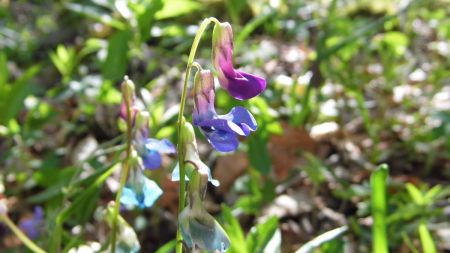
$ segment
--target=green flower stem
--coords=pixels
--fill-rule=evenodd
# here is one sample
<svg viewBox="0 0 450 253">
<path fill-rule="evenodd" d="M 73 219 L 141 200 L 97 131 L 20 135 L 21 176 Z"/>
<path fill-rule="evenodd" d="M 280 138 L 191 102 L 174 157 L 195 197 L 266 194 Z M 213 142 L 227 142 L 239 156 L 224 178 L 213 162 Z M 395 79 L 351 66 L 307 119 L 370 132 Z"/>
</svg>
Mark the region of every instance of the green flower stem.
<svg viewBox="0 0 450 253">
<path fill-rule="evenodd" d="M 117 225 L 118 218 L 120 205 L 120 200 L 122 193 L 124 187 L 127 180 L 130 168 L 129 163 L 131 152 L 132 127 L 131 105 L 129 100 L 127 98 L 126 103 L 127 113 L 127 118 L 126 122 L 127 124 L 127 128 L 126 137 L 127 135 L 126 144 L 126 155 L 121 173 L 119 187 L 116 196 L 114 208 L 112 224 L 111 247 L 111 253 L 115 253 L 116 246 L 117 230 L 118 226 Z M 124 81 L 128 81 L 128 77 L 126 75 Z"/>
<path fill-rule="evenodd" d="M 195 36 L 190 52 L 188 59 L 185 75 L 182 92 L 178 117 L 177 123 L 178 127 L 177 132 L 178 140 L 178 144 L 177 149 L 180 175 L 179 202 L 178 208 L 180 213 L 183 209 L 185 205 L 186 190 L 185 187 L 186 183 L 185 180 L 184 151 L 184 143 L 181 143 L 181 130 L 184 123 L 184 110 L 186 102 L 188 82 L 190 77 L 190 73 L 192 68 L 199 43 L 201 38 L 203 34 L 210 22 L 220 22 L 216 19 L 212 17 L 203 20 Z M 176 237 L 177 242 L 176 249 L 176 253 L 182 253 L 182 236 L 181 232 L 180 223 L 178 222 L 177 236 Z"/>
<path fill-rule="evenodd" d="M 30 240 L 30 238 L 21 231 L 11 220 L 6 214 L 2 214 L 1 216 L 0 214 L 0 221 L 7 225 L 12 232 L 24 243 L 24 245 L 34 252 L 37 253 L 46 253 L 46 251 L 41 248 L 34 243 L 34 242 Z"/>
</svg>

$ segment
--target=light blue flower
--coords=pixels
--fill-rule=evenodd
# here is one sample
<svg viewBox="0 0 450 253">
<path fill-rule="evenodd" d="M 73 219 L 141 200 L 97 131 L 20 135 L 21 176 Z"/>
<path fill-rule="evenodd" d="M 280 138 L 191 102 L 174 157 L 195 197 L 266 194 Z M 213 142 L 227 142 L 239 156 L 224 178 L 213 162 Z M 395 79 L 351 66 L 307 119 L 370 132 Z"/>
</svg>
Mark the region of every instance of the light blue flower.
<svg viewBox="0 0 450 253">
<path fill-rule="evenodd" d="M 136 171 L 132 171 L 128 182 L 124 188 L 120 200 L 121 204 L 125 206 L 128 210 L 136 206 L 142 209 L 147 207 L 151 207 L 162 194 L 163 192 L 159 186 L 154 181 L 149 179 L 143 175 L 143 174 L 139 167 Z"/>
<path fill-rule="evenodd" d="M 206 191 L 208 179 L 208 175 L 197 170 L 191 172 L 191 179 L 189 183 L 189 197 L 188 199 L 189 203 L 179 215 L 179 219 L 183 240 L 187 247 L 191 249 L 197 247 L 211 251 L 218 252 L 224 252 L 230 247 L 230 241 L 226 233 L 219 223 L 207 212 L 203 205 L 202 198 Z"/>
</svg>

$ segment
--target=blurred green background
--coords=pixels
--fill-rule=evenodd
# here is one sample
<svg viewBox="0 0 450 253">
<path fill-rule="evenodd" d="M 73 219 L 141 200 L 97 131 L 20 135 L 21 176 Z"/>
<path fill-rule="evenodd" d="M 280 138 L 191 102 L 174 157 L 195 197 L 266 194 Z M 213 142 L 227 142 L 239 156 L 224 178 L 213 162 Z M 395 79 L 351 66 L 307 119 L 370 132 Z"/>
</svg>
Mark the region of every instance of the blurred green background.
<svg viewBox="0 0 450 253">
<path fill-rule="evenodd" d="M 201 156 L 221 182 L 220 188 L 209 188 L 205 205 L 221 222 L 230 236 L 232 247 L 228 252 L 428 252 L 450 252 L 450 0 L 425 1 L 307 0 L 232 0 L 228 1 L 158 0 L 25 1 L 0 0 L 0 198 L 7 199 L 10 217 L 18 223 L 30 216 L 35 205 L 45 209 L 45 225 L 36 243 L 48 250 L 56 221 L 64 224 L 63 244 L 65 252 L 83 245 L 105 245 L 109 230 L 101 214 L 117 189 L 118 170 L 112 170 L 122 157 L 123 135 L 117 119 L 121 97 L 119 85 L 125 74 L 137 84 L 139 101 L 151 112 L 151 136 L 176 141 L 176 119 L 187 55 L 201 19 L 212 16 L 231 23 L 234 31 L 235 66 L 267 78 L 268 88 L 262 95 L 247 102 L 234 101 L 223 90 L 217 89 L 216 109 L 222 114 L 238 104 L 243 104 L 253 112 L 260 129 L 241 143 L 239 152 L 228 154 L 214 153 L 199 132 Z M 172 252 L 176 232 L 177 185 L 168 179 L 176 159 L 172 157 L 164 160 L 165 168 L 150 174 L 166 192 L 151 210 L 125 212 L 124 216 L 137 232 L 144 252 Z M 0 224 L 0 252 L 28 252 L 18 239 Z M 196 60 L 206 68 L 211 68 L 211 27 L 202 40 Z M 191 99 L 187 108 L 187 116 L 193 111 Z M 55 217 L 63 212 L 63 220 L 55 221 Z"/>
</svg>

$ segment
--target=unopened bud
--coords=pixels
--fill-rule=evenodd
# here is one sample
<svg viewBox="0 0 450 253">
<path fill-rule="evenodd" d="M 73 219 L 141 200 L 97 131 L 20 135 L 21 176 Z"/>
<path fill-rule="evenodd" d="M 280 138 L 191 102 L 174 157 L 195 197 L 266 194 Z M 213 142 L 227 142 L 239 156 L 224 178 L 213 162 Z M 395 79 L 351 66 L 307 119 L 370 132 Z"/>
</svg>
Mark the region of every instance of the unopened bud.
<svg viewBox="0 0 450 253">
<path fill-rule="evenodd" d="M 131 102 L 135 95 L 135 86 L 133 82 L 127 77 L 129 76 L 125 76 L 124 79 L 124 80 L 121 85 L 121 89 L 124 100 L 129 102 L 128 105 L 131 105 Z"/>
<path fill-rule="evenodd" d="M 195 132 L 193 127 L 191 123 L 187 122 L 183 117 L 183 120 L 181 130 L 181 142 L 184 146 L 185 145 L 191 144 L 195 142 Z"/>
</svg>

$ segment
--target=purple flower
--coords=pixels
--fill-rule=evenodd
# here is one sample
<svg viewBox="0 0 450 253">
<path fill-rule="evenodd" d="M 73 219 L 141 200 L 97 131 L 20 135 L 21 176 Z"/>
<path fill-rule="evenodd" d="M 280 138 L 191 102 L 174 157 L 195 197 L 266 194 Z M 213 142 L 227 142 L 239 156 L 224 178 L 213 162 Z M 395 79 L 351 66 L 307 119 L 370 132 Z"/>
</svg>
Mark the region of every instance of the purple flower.
<svg viewBox="0 0 450 253">
<path fill-rule="evenodd" d="M 254 118 L 250 112 L 244 108 L 239 106 L 233 108 L 228 114 L 222 115 L 218 115 L 215 110 L 214 103 L 215 94 L 214 89 L 214 80 L 211 71 L 207 70 L 200 70 L 195 77 L 195 109 L 193 115 L 193 123 L 200 128 L 201 132 L 205 135 L 211 145 L 217 150 L 223 152 L 235 151 L 239 145 L 238 136 L 248 136 L 253 131 L 257 130 L 257 124 Z"/>
<path fill-rule="evenodd" d="M 137 127 L 134 138 L 134 146 L 140 157 L 142 158 L 144 167 L 146 169 L 154 170 L 160 168 L 162 160 L 161 154 L 173 154 L 177 152 L 174 146 L 169 140 L 165 139 L 159 140 L 151 138 L 148 138 L 149 134 L 149 125 L 148 127 L 149 116 L 148 112 L 139 112 L 137 119 Z"/>
<path fill-rule="evenodd" d="M 130 108 L 131 118 L 131 120 L 133 126 L 135 121 L 136 115 L 139 110 L 134 104 L 135 98 L 134 96 L 131 101 L 131 103 L 132 103 Z M 120 112 L 119 116 L 125 121 L 127 120 L 127 106 L 125 101 L 123 100 L 120 107 Z"/>
<path fill-rule="evenodd" d="M 228 22 L 216 24 L 213 33 L 213 46 L 212 44 L 213 51 L 212 56 L 214 65 L 217 71 L 220 84 L 225 89 L 235 98 L 240 100 L 244 100 L 252 98 L 260 94 L 266 87 L 266 81 L 264 78 L 248 73 L 234 69 L 233 62 L 233 34 L 231 26 Z"/>
<path fill-rule="evenodd" d="M 36 239 L 41 235 L 42 231 L 42 227 L 44 222 L 43 217 L 44 219 L 44 212 L 42 208 L 42 207 L 37 206 L 34 210 L 33 216 L 25 219 L 20 222 L 19 225 L 20 229 L 26 233 L 28 237 L 32 239 Z"/>
</svg>

